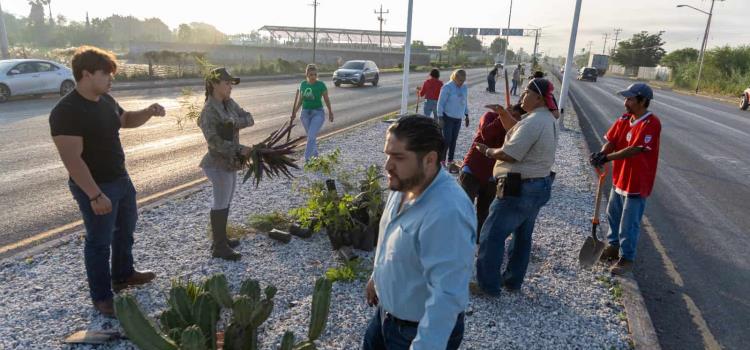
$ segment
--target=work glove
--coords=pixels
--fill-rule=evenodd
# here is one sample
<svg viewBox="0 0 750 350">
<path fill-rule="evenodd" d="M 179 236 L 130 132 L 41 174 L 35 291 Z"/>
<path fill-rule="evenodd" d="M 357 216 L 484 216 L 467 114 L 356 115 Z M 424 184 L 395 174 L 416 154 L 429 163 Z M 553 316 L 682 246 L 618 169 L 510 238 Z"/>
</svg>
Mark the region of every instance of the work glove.
<svg viewBox="0 0 750 350">
<path fill-rule="evenodd" d="M 609 160 L 606 154 L 602 152 L 596 152 L 591 154 L 589 158 L 589 163 L 593 166 L 599 168 L 603 167 Z"/>
</svg>

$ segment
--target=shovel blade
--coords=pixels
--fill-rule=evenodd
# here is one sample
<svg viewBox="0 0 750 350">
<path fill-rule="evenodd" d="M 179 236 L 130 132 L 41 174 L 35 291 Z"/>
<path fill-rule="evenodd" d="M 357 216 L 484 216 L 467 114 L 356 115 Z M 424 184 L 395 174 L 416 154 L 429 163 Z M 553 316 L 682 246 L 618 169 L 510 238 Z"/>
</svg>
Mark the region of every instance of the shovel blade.
<svg viewBox="0 0 750 350">
<path fill-rule="evenodd" d="M 602 253 L 605 248 L 605 242 L 601 241 L 590 236 L 586 238 L 586 239 L 579 253 L 579 266 L 582 268 L 589 268 L 595 264 L 600 258 Z"/>
</svg>

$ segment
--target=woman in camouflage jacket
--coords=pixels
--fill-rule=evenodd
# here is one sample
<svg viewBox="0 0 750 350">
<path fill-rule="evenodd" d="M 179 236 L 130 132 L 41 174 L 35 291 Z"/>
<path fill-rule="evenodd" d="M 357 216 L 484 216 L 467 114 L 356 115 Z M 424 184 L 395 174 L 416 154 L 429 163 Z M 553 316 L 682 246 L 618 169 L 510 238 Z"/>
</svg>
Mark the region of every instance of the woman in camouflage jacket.
<svg viewBox="0 0 750 350">
<path fill-rule="evenodd" d="M 213 187 L 213 203 L 210 215 L 212 234 L 212 256 L 228 260 L 239 260 L 242 256 L 231 248 L 238 246 L 240 241 L 227 239 L 227 223 L 229 212 L 229 208 L 237 182 L 237 171 L 242 168 L 244 161 L 250 155 L 250 148 L 239 143 L 239 130 L 253 125 L 254 121 L 251 114 L 243 109 L 230 97 L 232 86 L 238 84 L 241 79 L 233 77 L 223 68 L 216 68 L 210 72 L 206 80 L 206 99 L 198 123 L 207 142 L 208 152 L 203 158 L 200 165 Z"/>
</svg>

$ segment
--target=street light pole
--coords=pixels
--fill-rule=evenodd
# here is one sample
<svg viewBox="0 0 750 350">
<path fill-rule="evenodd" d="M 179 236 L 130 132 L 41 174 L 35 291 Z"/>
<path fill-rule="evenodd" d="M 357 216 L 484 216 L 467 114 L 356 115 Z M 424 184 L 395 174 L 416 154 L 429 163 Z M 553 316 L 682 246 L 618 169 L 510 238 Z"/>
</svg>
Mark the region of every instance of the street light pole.
<svg viewBox="0 0 750 350">
<path fill-rule="evenodd" d="M 576 0 L 576 4 L 574 12 L 574 15 L 566 61 L 563 74 L 562 85 L 559 104 L 560 114 L 560 125 L 564 126 L 563 122 L 564 120 L 564 110 L 567 100 L 571 74 L 570 71 L 572 69 L 575 50 L 575 46 L 581 9 L 582 0 Z"/>
<path fill-rule="evenodd" d="M 411 45 L 412 18 L 413 6 L 413 0 L 409 0 L 408 4 L 407 27 L 404 50 L 402 92 L 400 115 L 405 115 L 407 112 L 409 88 L 409 80 Z"/>
<path fill-rule="evenodd" d="M 503 52 L 503 68 L 504 70 L 506 66 L 507 52 L 509 44 L 509 34 L 511 19 L 512 10 L 513 4 L 513 0 L 510 0 L 510 5 L 508 19 L 508 24 L 506 28 L 506 37 L 505 35 L 506 42 L 506 46 L 504 51 Z"/>
<path fill-rule="evenodd" d="M 1 5 L 0 6 L 0 52 L 2 56 L 2 59 L 9 59 L 10 57 L 9 49 L 9 45 L 5 26 L 4 17 Z"/>
<path fill-rule="evenodd" d="M 680 4 L 676 7 L 687 7 L 708 15 L 708 17 L 700 52 L 699 57 L 699 69 L 697 78 L 696 83 L 695 93 L 697 94 L 699 92 L 700 82 L 702 75 L 703 66 L 704 62 L 705 54 L 710 27 L 714 5 L 716 0 L 711 0 L 711 4 L 709 12 L 707 12 L 689 5 Z M 724 1 L 720 0 L 718 1 Z"/>
</svg>

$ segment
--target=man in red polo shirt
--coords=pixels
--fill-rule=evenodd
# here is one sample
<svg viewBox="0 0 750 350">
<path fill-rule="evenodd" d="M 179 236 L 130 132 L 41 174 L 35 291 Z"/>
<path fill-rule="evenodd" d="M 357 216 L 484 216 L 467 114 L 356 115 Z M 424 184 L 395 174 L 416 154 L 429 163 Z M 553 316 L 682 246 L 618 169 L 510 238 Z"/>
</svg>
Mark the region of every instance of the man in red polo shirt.
<svg viewBox="0 0 750 350">
<path fill-rule="evenodd" d="M 620 275 L 632 271 L 640 229 L 640 224 L 645 207 L 647 197 L 651 194 L 655 178 L 658 160 L 661 126 L 659 119 L 647 109 L 653 96 L 653 91 L 647 84 L 637 83 L 618 93 L 626 98 L 624 104 L 627 112 L 614 123 L 605 136 L 606 141 L 600 152 L 591 154 L 590 163 L 596 167 L 602 167 L 607 161 L 612 161 L 613 185 L 607 209 L 607 217 L 609 224 L 608 245 L 602 255 L 602 260 L 611 260 L 618 259 L 616 264 L 610 270 L 612 274 Z"/>
<path fill-rule="evenodd" d="M 479 242 L 479 236 L 482 226 L 488 215 L 489 207 L 496 195 L 496 182 L 493 176 L 493 170 L 496 160 L 489 158 L 476 149 L 476 144 L 481 143 L 493 148 L 502 148 L 506 134 L 506 129 L 510 129 L 521 117 L 525 112 L 518 103 L 510 108 L 510 113 L 501 106 L 496 104 L 484 106 L 491 110 L 486 112 L 481 117 L 472 144 L 463 161 L 463 165 L 459 177 L 460 185 L 466 192 L 472 202 L 476 200 L 477 226 L 477 242 Z"/>
<path fill-rule="evenodd" d="M 429 74 L 430 78 L 425 80 L 421 88 L 418 88 L 418 92 L 419 96 L 425 98 L 423 110 L 425 116 L 432 116 L 436 122 L 440 120 L 437 114 L 437 104 L 439 97 L 440 91 L 444 83 L 439 79 L 440 73 L 438 69 L 432 69 Z"/>
</svg>

